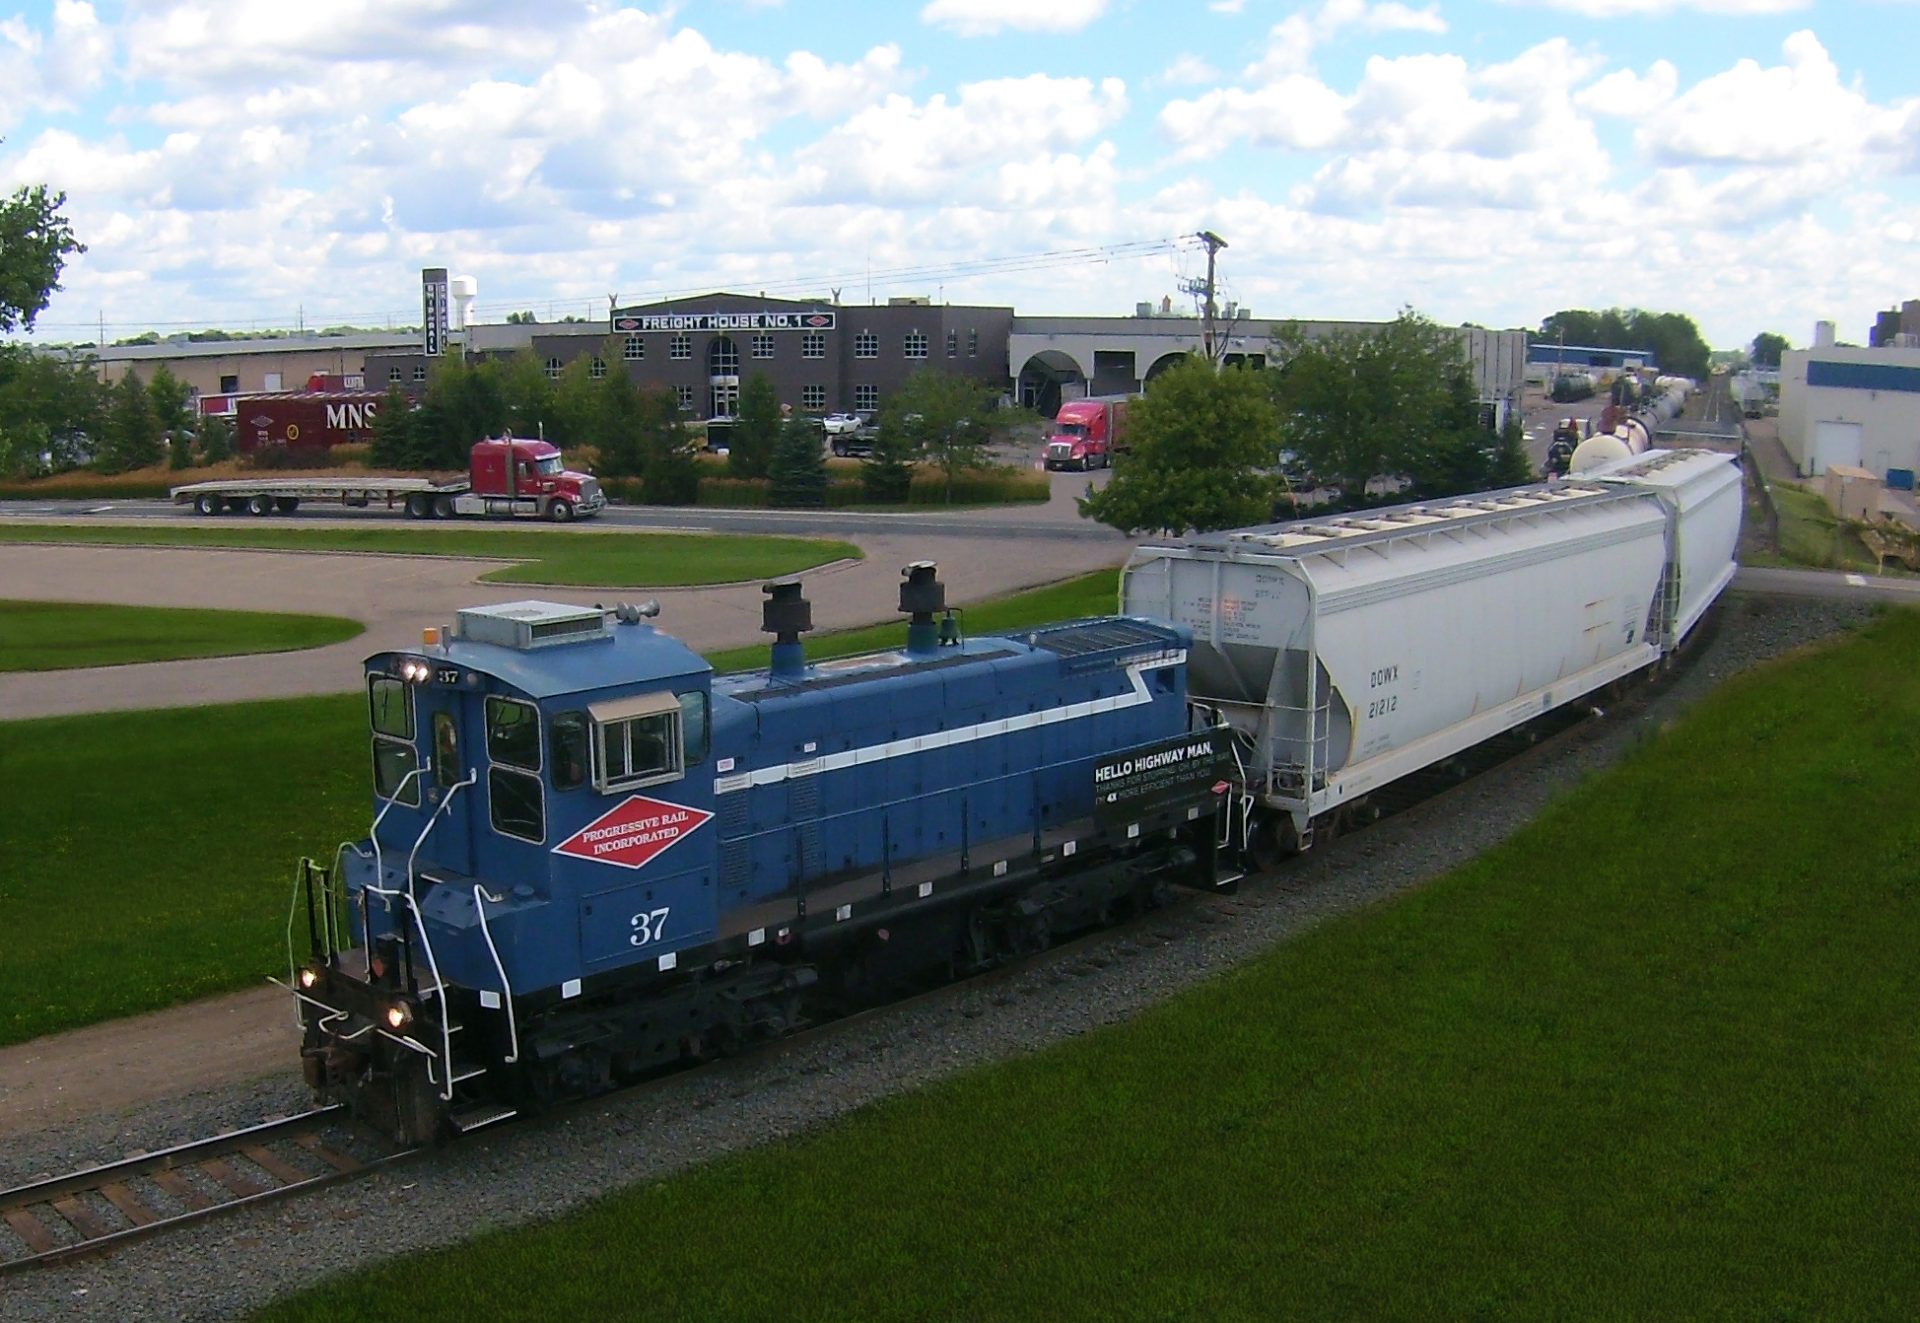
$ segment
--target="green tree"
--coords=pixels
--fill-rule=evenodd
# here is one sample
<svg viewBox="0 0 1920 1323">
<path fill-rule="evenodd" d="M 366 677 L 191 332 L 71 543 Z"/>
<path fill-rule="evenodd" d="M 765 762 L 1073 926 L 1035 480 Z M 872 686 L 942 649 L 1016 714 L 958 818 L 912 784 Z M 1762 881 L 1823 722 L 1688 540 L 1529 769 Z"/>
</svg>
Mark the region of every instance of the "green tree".
<svg viewBox="0 0 1920 1323">
<path fill-rule="evenodd" d="M 1638 309 L 1609 309 L 1598 313 L 1582 310 L 1560 310 L 1544 320 L 1533 342 L 1639 350 L 1651 354 L 1664 372 L 1703 379 L 1708 375 L 1710 351 L 1691 318 L 1675 313 L 1656 313 Z"/>
<path fill-rule="evenodd" d="M 1272 516 L 1274 468 L 1280 445 L 1278 418 L 1261 373 L 1236 367 L 1216 372 L 1203 358 L 1191 356 L 1156 376 L 1151 393 L 1130 405 L 1127 434 L 1132 451 L 1104 487 L 1089 492 L 1078 504 L 1083 514 L 1127 533 L 1205 531 L 1264 522 Z"/>
<path fill-rule="evenodd" d="M 617 365 L 597 384 L 600 443 L 597 448 L 599 471 L 610 476 L 627 477 L 644 477 L 650 457 L 642 439 L 643 401 L 630 376 Z"/>
<path fill-rule="evenodd" d="M 871 451 L 862 462 L 860 473 L 864 495 L 869 502 L 884 504 L 900 504 L 907 502 L 914 473 L 914 463 L 919 454 L 917 443 L 904 428 L 883 425 L 876 430 Z"/>
<path fill-rule="evenodd" d="M 770 505 L 780 508 L 817 508 L 824 507 L 828 478 L 822 434 L 812 420 L 800 417 L 789 418 L 782 426 L 770 466 Z"/>
<path fill-rule="evenodd" d="M 182 469 L 191 465 L 190 451 L 192 419 L 189 387 L 173 375 L 167 365 L 163 363 L 156 368 L 147 388 L 156 424 L 168 447 L 169 468 Z"/>
<path fill-rule="evenodd" d="M 1295 327 L 1282 328 L 1278 336 L 1289 348 L 1284 366 L 1267 375 L 1279 413 L 1283 446 L 1317 474 L 1334 479 L 1357 495 L 1375 475 L 1406 476 L 1423 496 L 1476 489 L 1487 466 L 1482 454 L 1497 440 L 1478 425 L 1479 412 L 1463 348 L 1457 334 L 1406 309 L 1390 324 L 1308 339 Z"/>
<path fill-rule="evenodd" d="M 524 437 L 546 437 L 551 426 L 550 420 L 554 410 L 555 387 L 543 364 L 530 349 L 521 349 L 498 366 L 500 387 L 507 414 L 508 424 L 514 435 Z"/>
<path fill-rule="evenodd" d="M 943 474 L 947 497 L 950 501 L 953 481 L 960 472 L 985 467 L 993 422 L 993 401 L 990 392 L 969 379 L 926 366 L 912 373 L 902 387 L 885 402 L 879 418 L 882 435 L 892 431 L 904 437 L 918 455 L 933 463 Z"/>
<path fill-rule="evenodd" d="M 217 464 L 232 458 L 234 451 L 234 430 L 231 421 L 224 416 L 214 415 L 203 418 L 200 436 L 200 445 L 203 462 L 210 464 Z M 399 407 L 404 411 L 408 406 L 403 394 Z M 375 432 L 378 433 L 378 416 L 376 415 Z M 394 392 L 389 392 L 389 399 Z"/>
<path fill-rule="evenodd" d="M 0 345 L 0 424 L 8 427 L 19 452 L 31 445 L 35 462 L 57 473 L 89 461 L 104 444 L 106 387 L 100 380 L 92 355 L 66 355 L 29 349 L 26 345 Z M 30 433 L 31 442 L 19 439 Z"/>
<path fill-rule="evenodd" d="M 466 469 L 471 447 L 480 440 L 504 432 L 508 414 L 498 372 L 493 363 L 468 364 L 459 354 L 447 354 L 430 370 L 427 391 L 414 420 L 415 467 L 434 469 Z"/>
<path fill-rule="evenodd" d="M 413 403 L 396 382 L 390 385 L 374 417 L 370 455 L 376 467 L 388 469 L 407 469 L 415 467 L 418 450 Z M 210 435 L 208 441 L 208 457 L 212 459 Z"/>
<path fill-rule="evenodd" d="M 60 288 L 59 281 L 68 257 L 84 253 L 87 249 L 75 239 L 68 221 L 60 212 L 66 201 L 65 193 L 50 194 L 45 184 L 21 187 L 0 204 L 0 334 L 20 328 L 32 331 L 37 315 L 45 309 L 52 293 Z"/>
<path fill-rule="evenodd" d="M 1751 351 L 1751 361 L 1755 367 L 1778 369 L 1781 363 L 1781 355 L 1791 347 L 1786 337 L 1776 333 L 1764 332 L 1756 336 L 1752 342 Z"/>
<path fill-rule="evenodd" d="M 636 432 L 638 446 L 643 458 L 642 491 L 647 503 L 659 505 L 691 505 L 697 500 L 700 468 L 689 447 L 682 411 L 672 389 L 661 385 L 639 392 Z"/>
<path fill-rule="evenodd" d="M 156 465 L 161 459 L 161 435 L 146 388 L 135 371 L 130 369 L 109 391 L 104 449 L 96 458 L 96 467 L 104 473 L 119 473 Z"/>
<path fill-rule="evenodd" d="M 547 440 L 564 448 L 592 447 L 598 455 L 604 443 L 599 385 L 591 376 L 591 364 L 586 356 L 573 359 L 562 371 L 554 390 L 551 423 L 547 429 Z"/>
<path fill-rule="evenodd" d="M 775 447 L 779 439 L 782 420 L 776 389 L 768 377 L 759 372 L 749 376 L 743 386 L 729 444 L 728 469 L 732 476 L 744 478 L 759 478 L 768 476 Z"/>
</svg>

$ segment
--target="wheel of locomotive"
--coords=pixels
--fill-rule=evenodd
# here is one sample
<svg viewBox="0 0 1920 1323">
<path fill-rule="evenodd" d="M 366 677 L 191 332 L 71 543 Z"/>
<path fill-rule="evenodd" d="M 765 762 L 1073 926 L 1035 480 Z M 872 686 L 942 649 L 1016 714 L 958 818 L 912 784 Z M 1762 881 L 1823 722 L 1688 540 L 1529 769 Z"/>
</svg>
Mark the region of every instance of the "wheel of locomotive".
<svg viewBox="0 0 1920 1323">
<path fill-rule="evenodd" d="M 209 493 L 204 493 L 197 496 L 194 501 L 194 508 L 197 513 L 203 516 L 215 516 L 223 513 L 225 509 L 225 503 L 220 496 Z"/>
<path fill-rule="evenodd" d="M 293 513 L 299 506 L 299 497 L 280 497 L 275 499 L 275 506 L 279 513 Z"/>
<path fill-rule="evenodd" d="M 275 505 L 275 498 L 261 493 L 248 498 L 247 505 L 248 512 L 255 516 L 264 516 L 273 512 Z"/>
<path fill-rule="evenodd" d="M 434 518 L 447 519 L 454 517 L 455 511 L 453 496 L 444 494 L 435 497 L 432 503 L 432 514 Z"/>
<path fill-rule="evenodd" d="M 568 523 L 574 518 L 574 506 L 570 502 L 562 500 L 555 500 L 549 508 L 548 517 L 553 523 Z"/>
<path fill-rule="evenodd" d="M 405 513 L 409 518 L 422 519 L 430 517 L 431 513 L 431 505 L 428 497 L 424 494 L 418 493 L 407 496 L 405 504 Z"/>
</svg>

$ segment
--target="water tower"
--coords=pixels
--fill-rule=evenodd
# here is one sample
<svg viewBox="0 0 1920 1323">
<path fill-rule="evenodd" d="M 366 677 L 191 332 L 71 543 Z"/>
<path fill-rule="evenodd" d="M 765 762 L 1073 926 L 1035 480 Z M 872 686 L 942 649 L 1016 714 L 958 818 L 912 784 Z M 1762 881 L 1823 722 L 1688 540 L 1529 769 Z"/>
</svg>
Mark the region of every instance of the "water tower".
<svg viewBox="0 0 1920 1323">
<path fill-rule="evenodd" d="M 470 276 L 456 276 L 449 281 L 449 294 L 452 305 L 451 330 L 462 331 L 468 326 L 471 308 L 477 297 L 477 280 Z"/>
</svg>

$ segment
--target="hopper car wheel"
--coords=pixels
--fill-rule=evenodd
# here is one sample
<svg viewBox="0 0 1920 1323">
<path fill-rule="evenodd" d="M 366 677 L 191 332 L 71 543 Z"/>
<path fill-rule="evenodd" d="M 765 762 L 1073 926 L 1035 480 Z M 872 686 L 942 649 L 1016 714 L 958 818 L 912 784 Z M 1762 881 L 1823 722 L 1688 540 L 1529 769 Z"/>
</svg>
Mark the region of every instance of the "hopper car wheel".
<svg viewBox="0 0 1920 1323">
<path fill-rule="evenodd" d="M 224 512 L 225 506 L 223 500 L 219 496 L 209 493 L 202 493 L 195 498 L 194 507 L 197 513 L 204 516 L 211 516 L 218 515 Z"/>
<path fill-rule="evenodd" d="M 425 495 L 416 493 L 407 497 L 404 510 L 409 518 L 422 519 L 430 517 L 431 513 L 431 504 Z"/>
<path fill-rule="evenodd" d="M 247 508 L 250 514 L 257 516 L 264 516 L 272 512 L 274 508 L 274 498 L 266 495 L 254 495 L 247 500 Z"/>
<path fill-rule="evenodd" d="M 275 499 L 275 507 L 279 513 L 293 513 L 299 506 L 299 497 L 280 497 Z"/>
<path fill-rule="evenodd" d="M 1269 812 L 1258 816 L 1247 843 L 1247 860 L 1257 872 L 1272 872 L 1300 852 L 1297 837 L 1290 818 L 1287 814 Z"/>
<path fill-rule="evenodd" d="M 571 503 L 563 500 L 555 500 L 549 508 L 548 517 L 553 523 L 568 523 L 574 518 L 574 508 Z"/>
<path fill-rule="evenodd" d="M 448 495 L 442 495 L 435 498 L 432 505 L 432 513 L 434 518 L 445 519 L 454 517 L 455 512 L 453 498 Z"/>
</svg>

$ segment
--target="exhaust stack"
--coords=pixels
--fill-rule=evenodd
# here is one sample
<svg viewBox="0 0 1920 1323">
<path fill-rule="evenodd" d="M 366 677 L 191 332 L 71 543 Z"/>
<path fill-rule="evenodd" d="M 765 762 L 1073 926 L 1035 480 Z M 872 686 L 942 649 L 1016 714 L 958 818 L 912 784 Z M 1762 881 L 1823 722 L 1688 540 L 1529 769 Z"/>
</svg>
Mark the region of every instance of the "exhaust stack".
<svg viewBox="0 0 1920 1323">
<path fill-rule="evenodd" d="M 767 598 L 763 605 L 763 630 L 776 636 L 772 648 L 770 675 L 775 678 L 797 679 L 804 673 L 805 661 L 800 635 L 813 629 L 810 601 L 803 597 L 799 580 L 784 580 L 762 585 Z"/>
<path fill-rule="evenodd" d="M 934 617 L 945 608 L 944 585 L 938 581 L 936 564 L 931 561 L 913 562 L 902 570 L 904 578 L 899 590 L 899 611 L 911 614 L 908 626 L 907 651 L 909 656 L 927 656 L 938 652 L 940 632 Z"/>
</svg>

